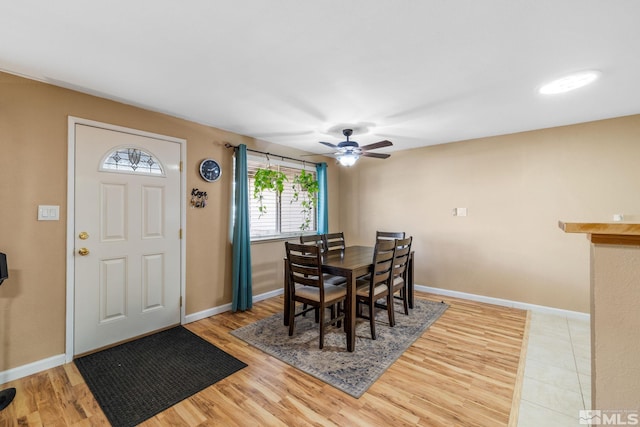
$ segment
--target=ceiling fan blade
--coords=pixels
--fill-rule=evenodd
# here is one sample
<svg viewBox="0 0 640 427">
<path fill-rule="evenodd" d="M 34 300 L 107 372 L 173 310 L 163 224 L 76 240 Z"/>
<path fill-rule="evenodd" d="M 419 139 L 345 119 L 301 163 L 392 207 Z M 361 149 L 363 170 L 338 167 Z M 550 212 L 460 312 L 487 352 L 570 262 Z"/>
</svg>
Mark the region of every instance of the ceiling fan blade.
<svg viewBox="0 0 640 427">
<path fill-rule="evenodd" d="M 360 155 L 364 157 L 370 157 L 384 159 L 390 157 L 390 154 L 382 153 L 362 152 Z"/>
<path fill-rule="evenodd" d="M 322 144 L 332 148 L 338 148 L 338 146 L 334 144 L 328 142 L 318 141 Z"/>
<path fill-rule="evenodd" d="M 369 150 L 386 147 L 391 146 L 394 144 L 392 142 L 387 140 L 382 140 L 384 141 L 381 141 L 364 146 L 360 147 L 363 150 Z"/>
<path fill-rule="evenodd" d="M 301 157 L 316 156 L 325 156 L 337 154 L 334 152 L 330 152 L 328 153 L 321 153 L 305 154 L 301 155 Z"/>
</svg>

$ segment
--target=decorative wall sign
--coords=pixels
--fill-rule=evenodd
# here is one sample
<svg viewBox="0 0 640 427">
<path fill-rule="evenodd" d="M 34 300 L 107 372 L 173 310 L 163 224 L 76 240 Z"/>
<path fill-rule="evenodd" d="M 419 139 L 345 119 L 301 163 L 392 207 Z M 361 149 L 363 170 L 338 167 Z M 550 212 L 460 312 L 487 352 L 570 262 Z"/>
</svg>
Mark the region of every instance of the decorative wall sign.
<svg viewBox="0 0 640 427">
<path fill-rule="evenodd" d="M 197 208 L 205 208 L 207 204 L 208 197 L 207 192 L 202 191 L 198 190 L 200 189 L 194 188 L 191 193 L 191 201 L 190 203 L 192 207 Z"/>
</svg>

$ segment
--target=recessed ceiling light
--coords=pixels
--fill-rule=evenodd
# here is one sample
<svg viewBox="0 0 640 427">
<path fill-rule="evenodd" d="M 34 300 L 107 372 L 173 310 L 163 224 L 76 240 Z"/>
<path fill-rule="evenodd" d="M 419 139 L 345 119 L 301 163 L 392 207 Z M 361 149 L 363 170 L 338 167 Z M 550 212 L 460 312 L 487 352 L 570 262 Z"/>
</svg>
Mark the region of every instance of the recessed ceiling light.
<svg viewBox="0 0 640 427">
<path fill-rule="evenodd" d="M 590 71 L 585 71 L 569 75 L 550 82 L 540 87 L 539 92 L 542 94 L 558 94 L 567 92 L 587 85 L 595 81 L 599 77 L 600 73 L 597 71 L 592 70 Z"/>
</svg>

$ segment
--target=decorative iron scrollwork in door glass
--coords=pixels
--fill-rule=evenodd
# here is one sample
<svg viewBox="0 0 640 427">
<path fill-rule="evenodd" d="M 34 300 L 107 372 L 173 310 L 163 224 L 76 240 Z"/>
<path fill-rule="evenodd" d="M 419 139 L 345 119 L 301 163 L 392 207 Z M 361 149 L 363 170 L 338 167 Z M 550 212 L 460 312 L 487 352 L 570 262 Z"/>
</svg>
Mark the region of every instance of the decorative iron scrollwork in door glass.
<svg viewBox="0 0 640 427">
<path fill-rule="evenodd" d="M 158 176 L 165 176 L 163 168 L 160 162 L 149 152 L 133 147 L 121 147 L 110 153 L 103 159 L 100 169 L 101 171 L 112 172 L 133 173 L 138 174 Z"/>
</svg>

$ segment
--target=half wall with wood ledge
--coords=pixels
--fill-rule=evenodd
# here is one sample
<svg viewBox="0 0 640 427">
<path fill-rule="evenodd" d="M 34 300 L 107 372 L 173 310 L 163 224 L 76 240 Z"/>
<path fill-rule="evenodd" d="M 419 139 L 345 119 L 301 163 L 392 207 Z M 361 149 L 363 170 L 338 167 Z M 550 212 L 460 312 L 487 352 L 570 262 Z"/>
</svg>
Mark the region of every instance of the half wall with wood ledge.
<svg viewBox="0 0 640 427">
<path fill-rule="evenodd" d="M 560 221 L 559 226 L 565 233 L 583 233 L 588 235 L 591 245 L 591 359 L 592 409 L 607 410 L 623 410 L 636 411 L 640 410 L 640 365 L 637 358 L 640 353 L 640 223 L 574 223 Z"/>
</svg>

